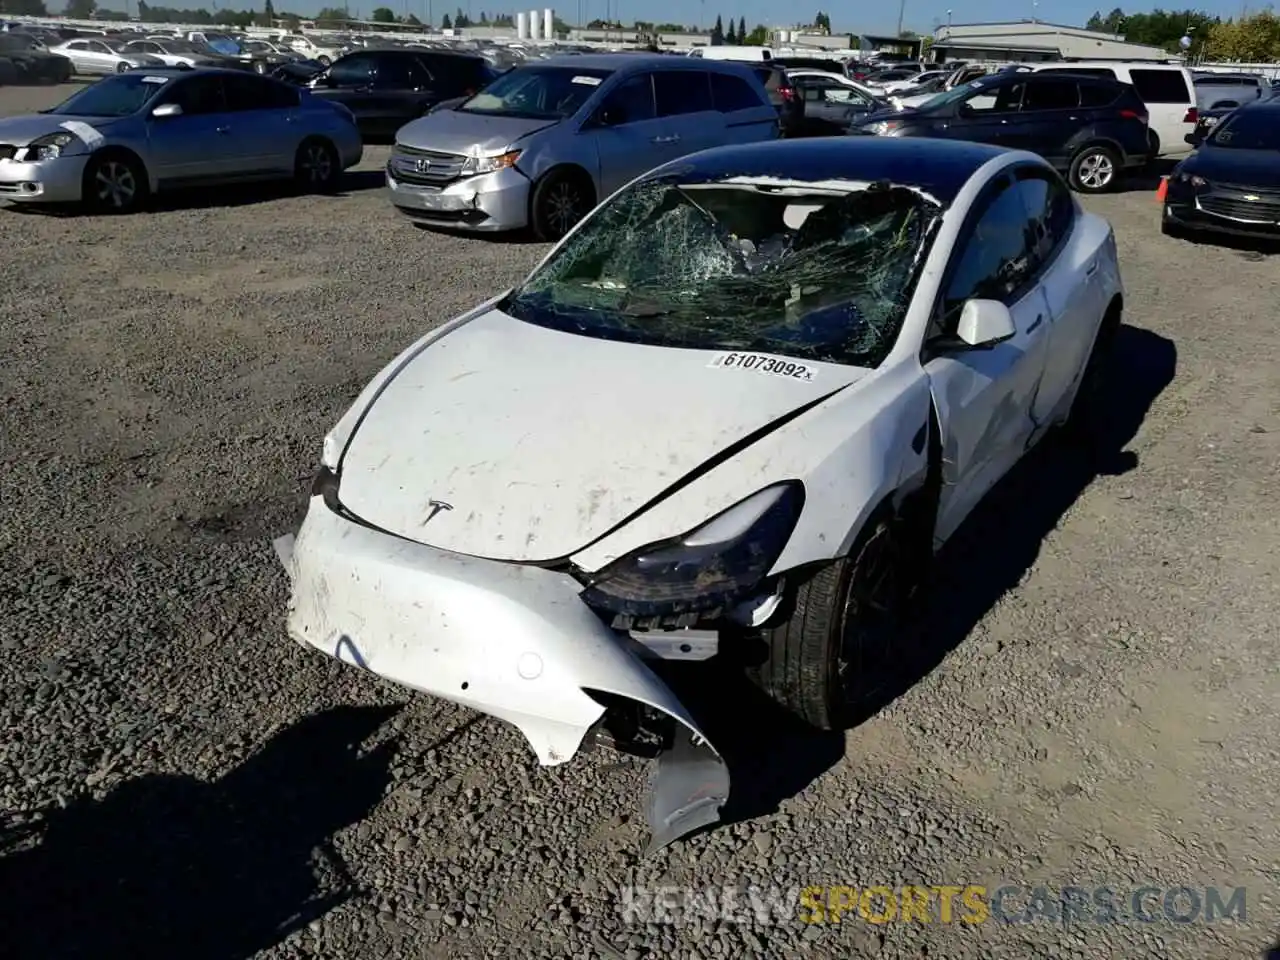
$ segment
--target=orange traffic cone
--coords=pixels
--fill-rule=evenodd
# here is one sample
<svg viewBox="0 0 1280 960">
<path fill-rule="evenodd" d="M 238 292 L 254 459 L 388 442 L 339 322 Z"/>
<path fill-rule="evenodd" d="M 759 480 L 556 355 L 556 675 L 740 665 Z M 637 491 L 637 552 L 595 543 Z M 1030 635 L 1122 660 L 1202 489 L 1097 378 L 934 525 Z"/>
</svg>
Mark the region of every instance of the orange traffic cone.
<svg viewBox="0 0 1280 960">
<path fill-rule="evenodd" d="M 1168 177 L 1161 177 L 1159 185 L 1156 192 L 1156 198 L 1157 202 L 1163 203 L 1166 198 L 1168 187 Z"/>
</svg>

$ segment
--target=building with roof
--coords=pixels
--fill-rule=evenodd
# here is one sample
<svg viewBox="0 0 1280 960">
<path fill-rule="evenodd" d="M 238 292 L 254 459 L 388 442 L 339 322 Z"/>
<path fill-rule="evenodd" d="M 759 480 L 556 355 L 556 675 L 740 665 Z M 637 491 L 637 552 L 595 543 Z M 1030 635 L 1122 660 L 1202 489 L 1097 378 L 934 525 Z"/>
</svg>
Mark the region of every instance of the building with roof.
<svg viewBox="0 0 1280 960">
<path fill-rule="evenodd" d="M 944 25 L 935 29 L 931 53 L 936 62 L 960 60 L 979 61 L 985 60 L 1026 62 L 1063 59 L 1088 60 L 1165 60 L 1172 56 L 1161 48 L 1126 42 L 1121 35 L 1034 20 Z"/>
</svg>

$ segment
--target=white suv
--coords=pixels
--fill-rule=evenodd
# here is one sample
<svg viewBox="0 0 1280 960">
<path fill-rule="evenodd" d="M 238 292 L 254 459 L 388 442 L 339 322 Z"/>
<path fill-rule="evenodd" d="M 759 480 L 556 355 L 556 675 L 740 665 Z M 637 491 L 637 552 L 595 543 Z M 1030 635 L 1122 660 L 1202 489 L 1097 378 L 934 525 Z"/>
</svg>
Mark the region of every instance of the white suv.
<svg viewBox="0 0 1280 960">
<path fill-rule="evenodd" d="M 1024 69 L 1039 72 L 1066 72 L 1112 78 L 1133 86 L 1148 107 L 1149 119 L 1148 124 L 1154 141 L 1152 158 L 1176 158 L 1190 153 L 1193 148 L 1186 141 L 1187 134 L 1194 133 L 1198 119 L 1198 107 L 1193 76 L 1190 70 L 1179 65 L 1150 62 L 1133 62 L 1083 61 L 1079 62 L 1052 62 L 1027 64 Z"/>
</svg>

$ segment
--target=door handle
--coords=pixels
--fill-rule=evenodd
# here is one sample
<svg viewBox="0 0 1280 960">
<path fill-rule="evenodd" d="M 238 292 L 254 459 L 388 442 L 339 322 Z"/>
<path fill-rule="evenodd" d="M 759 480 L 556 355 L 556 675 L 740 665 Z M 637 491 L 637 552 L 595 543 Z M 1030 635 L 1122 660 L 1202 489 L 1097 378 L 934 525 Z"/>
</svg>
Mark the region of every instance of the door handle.
<svg viewBox="0 0 1280 960">
<path fill-rule="evenodd" d="M 1090 277 L 1094 275 L 1099 268 L 1099 264 L 1095 261 L 1088 266 L 1086 270 L 1086 277 Z"/>
<path fill-rule="evenodd" d="M 1026 329 L 1028 334 L 1036 330 L 1042 323 L 1044 319 L 1044 315 L 1040 314 L 1032 324 Z"/>
<path fill-rule="evenodd" d="M 679 142 L 680 138 L 678 135 L 670 135 L 672 136 L 660 137 L 653 137 L 650 142 L 654 144 L 666 144 Z"/>
<path fill-rule="evenodd" d="M 216 133 L 221 134 L 226 134 L 230 132 L 230 128 L 227 126 L 220 126 L 216 128 Z"/>
</svg>

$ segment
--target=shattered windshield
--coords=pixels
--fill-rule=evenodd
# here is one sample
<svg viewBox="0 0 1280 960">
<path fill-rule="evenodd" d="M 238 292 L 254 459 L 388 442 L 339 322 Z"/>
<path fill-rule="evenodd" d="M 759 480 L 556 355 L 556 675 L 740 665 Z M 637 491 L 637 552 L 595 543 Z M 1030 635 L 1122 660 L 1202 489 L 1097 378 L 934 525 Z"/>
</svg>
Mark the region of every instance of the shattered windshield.
<svg viewBox="0 0 1280 960">
<path fill-rule="evenodd" d="M 509 296 L 503 309 L 520 320 L 587 336 L 674 347 L 713 350 L 752 350 L 820 361 L 875 367 L 893 347 L 913 294 L 919 268 L 944 208 L 921 192 L 885 183 L 827 185 L 765 180 L 680 184 L 672 178 L 646 181 L 626 189 L 588 219 L 549 261 Z"/>
</svg>

